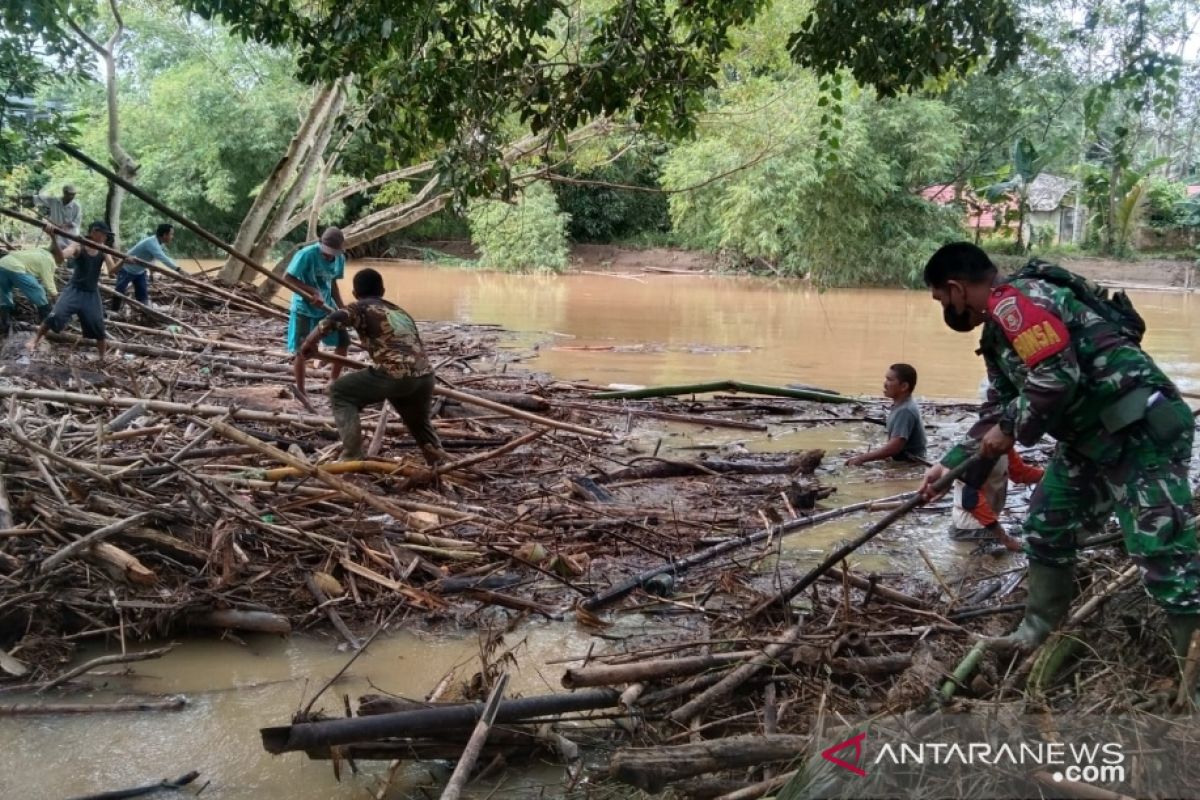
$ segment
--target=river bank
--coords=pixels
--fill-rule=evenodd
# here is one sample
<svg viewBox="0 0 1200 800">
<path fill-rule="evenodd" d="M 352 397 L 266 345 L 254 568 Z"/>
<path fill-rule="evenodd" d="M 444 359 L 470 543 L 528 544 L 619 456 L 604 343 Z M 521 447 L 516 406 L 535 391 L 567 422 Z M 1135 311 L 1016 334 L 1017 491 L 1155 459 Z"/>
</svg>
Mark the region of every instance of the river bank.
<svg viewBox="0 0 1200 800">
<path fill-rule="evenodd" d="M 573 244 L 570 250 L 571 270 L 577 272 L 603 271 L 627 274 L 708 274 L 723 272 L 720 257 L 706 252 L 669 247 L 638 247 L 617 245 Z M 1163 257 L 1148 252 L 1133 259 L 1120 259 L 1080 254 L 1064 257 L 1046 257 L 1051 261 L 1077 273 L 1107 285 L 1133 287 L 1181 289 L 1186 287 L 1197 288 L 1195 259 Z M 453 240 L 439 240 L 425 243 L 431 250 L 462 259 L 475 259 L 479 255 L 469 241 Z M 1006 268 L 1019 266 L 1024 260 L 1011 256 L 996 256 L 997 262 Z M 760 269 L 745 274 L 768 278 L 779 277 L 760 264 Z"/>
</svg>

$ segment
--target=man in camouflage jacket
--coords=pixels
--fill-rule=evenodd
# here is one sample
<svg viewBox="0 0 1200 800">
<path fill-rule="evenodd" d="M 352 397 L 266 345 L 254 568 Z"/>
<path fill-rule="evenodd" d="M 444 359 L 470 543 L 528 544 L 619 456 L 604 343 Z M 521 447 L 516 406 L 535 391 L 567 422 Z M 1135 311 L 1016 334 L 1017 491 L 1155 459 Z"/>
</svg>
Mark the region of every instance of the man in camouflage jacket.
<svg viewBox="0 0 1200 800">
<path fill-rule="evenodd" d="M 989 458 L 1008 452 L 1016 441 L 1030 447 L 1048 433 L 1059 442 L 1034 495 L 1024 526 L 1025 550 L 1029 558 L 1028 597 L 1024 621 L 1014 634 L 995 641 L 995 645 L 1028 649 L 1039 644 L 1066 615 L 1074 592 L 1073 570 L 1080 534 L 1099 531 L 1115 509 L 1129 554 L 1142 569 L 1146 589 L 1166 612 L 1177 654 L 1183 656 L 1200 619 L 1200 565 L 1195 524 L 1190 515 L 1188 475 L 1194 430 L 1193 416 L 1174 385 L 1137 343 L 1141 335 L 1097 310 L 1098 288 L 1089 286 L 1089 303 L 1070 286 L 1023 275 L 1038 274 L 1039 263 L 1004 281 L 984 251 L 966 242 L 943 246 L 926 264 L 924 278 L 951 329 L 967 332 L 983 324 L 979 353 L 985 358 L 989 389 L 978 420 L 965 439 L 928 471 L 922 490 L 928 497 L 933 481 L 977 452 Z"/>
<path fill-rule="evenodd" d="M 306 401 L 304 372 L 306 360 L 316 354 L 319 341 L 332 332 L 353 327 L 370 356 L 374 366 L 344 375 L 333 382 L 329 390 L 332 412 L 342 440 L 344 460 L 359 460 L 363 458 L 360 410 L 366 406 L 387 401 L 395 408 L 430 465 L 447 459 L 429 417 L 435 378 L 414 321 L 407 312 L 383 299 L 384 289 L 382 277 L 376 270 L 367 268 L 354 274 L 353 289 L 356 301 L 324 317 L 302 342 L 294 364 L 296 384 L 301 398 Z"/>
</svg>

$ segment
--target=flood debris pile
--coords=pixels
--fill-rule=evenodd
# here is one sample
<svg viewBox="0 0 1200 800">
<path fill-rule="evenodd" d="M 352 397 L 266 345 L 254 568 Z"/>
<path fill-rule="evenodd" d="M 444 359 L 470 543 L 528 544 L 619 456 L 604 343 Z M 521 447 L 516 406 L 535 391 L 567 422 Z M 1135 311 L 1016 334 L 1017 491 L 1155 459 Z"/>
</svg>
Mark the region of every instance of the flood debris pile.
<svg viewBox="0 0 1200 800">
<path fill-rule="evenodd" d="M 724 586 L 729 603 L 709 605 L 707 586 L 658 600 L 641 594 L 596 616 L 632 611 L 676 627 L 675 633 L 624 634 L 602 652 L 564 661 L 561 693 L 502 699 L 477 763 L 484 778 L 522 759 L 557 760 L 565 765 L 564 796 L 629 796 L 634 790 L 685 798 L 900 796 L 917 785 L 928 796 L 1041 796 L 1096 797 L 1097 778 L 1055 779 L 1055 753 L 1044 742 L 1114 748 L 1126 771 L 1103 773 L 1131 796 L 1183 796 L 1200 776 L 1195 762 L 1182 757 L 1200 744 L 1200 729 L 1178 689 L 1178 671 L 1163 642 L 1162 621 L 1109 536 L 1090 547 L 1079 571 L 1079 596 L 1063 629 L 1033 653 L 1012 654 L 979 648 L 978 637 L 1006 633 L 1019 620 L 1024 596 L 1021 565 L 986 557 L 940 585 L 930 581 L 860 574 L 845 566 L 828 568 L 802 595 L 783 605 L 742 583 Z M 271 753 L 304 752 L 311 758 L 344 761 L 458 759 L 486 706 L 479 702 L 422 702 L 369 694 L 360 698 L 354 716 L 334 719 L 316 713 L 262 731 L 264 747 Z M 923 742 L 992 747 L 969 764 L 892 762 L 872 769 L 871 761 Z M 999 744 L 1036 746 L 1045 762 L 1009 763 L 1002 756 Z M 481 699 L 494 691 L 497 668 L 484 669 L 474 693 Z M 871 742 L 868 756 L 835 749 L 865 733 Z M 821 755 L 827 751 L 862 770 L 861 777 Z"/>
<path fill-rule="evenodd" d="M 423 326 L 423 337 L 441 381 L 435 424 L 452 461 L 432 472 L 421 460 L 402 423 L 376 408 L 363 414 L 371 453 L 364 462 L 337 462 L 340 445 L 319 386 L 311 385 L 319 413 L 306 410 L 292 393 L 289 355 L 281 350 L 284 314 L 253 296 L 198 283 L 176 288 L 171 307 L 145 308 L 137 318 L 110 321 L 110 358 L 98 363 L 90 346 L 67 334 L 29 355 L 27 324 L 0 346 L 0 436 L 4 441 L 0 489 L 0 650 L 12 668 L 0 674 L 12 686 L 39 685 L 58 674 L 81 642 L 131 643 L 205 630 L 279 633 L 332 629 L 352 649 L 399 603 L 408 623 L 472 625 L 502 611 L 556 618 L 614 582 L 802 515 L 833 491 L 813 477 L 821 451 L 760 457 L 742 453 L 711 459 L 658 456 L 656 438 L 641 435 L 683 421 L 695 429 L 762 427 L 754 411 L 714 416 L 669 400 L 620 405 L 594 399 L 594 387 L 552 381 L 507 368 L 523 356 L 495 327 L 438 323 Z M 818 418 L 834 406 L 809 404 Z M 329 378 L 328 369 L 309 372 L 316 381 Z"/>
</svg>

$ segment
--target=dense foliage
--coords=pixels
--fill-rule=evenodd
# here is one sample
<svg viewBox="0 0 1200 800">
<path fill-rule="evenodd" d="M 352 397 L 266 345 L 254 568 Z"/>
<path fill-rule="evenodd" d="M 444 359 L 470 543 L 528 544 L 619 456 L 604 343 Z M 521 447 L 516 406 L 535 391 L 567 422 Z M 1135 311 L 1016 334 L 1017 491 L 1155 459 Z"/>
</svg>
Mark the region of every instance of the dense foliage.
<svg viewBox="0 0 1200 800">
<path fill-rule="evenodd" d="M 568 265 L 567 227 L 569 216 L 559 210 L 555 196 L 543 183 L 528 186 L 512 203 L 495 200 L 474 200 L 467 211 L 472 239 L 481 254 L 480 266 L 514 272 L 564 272 Z"/>
</svg>

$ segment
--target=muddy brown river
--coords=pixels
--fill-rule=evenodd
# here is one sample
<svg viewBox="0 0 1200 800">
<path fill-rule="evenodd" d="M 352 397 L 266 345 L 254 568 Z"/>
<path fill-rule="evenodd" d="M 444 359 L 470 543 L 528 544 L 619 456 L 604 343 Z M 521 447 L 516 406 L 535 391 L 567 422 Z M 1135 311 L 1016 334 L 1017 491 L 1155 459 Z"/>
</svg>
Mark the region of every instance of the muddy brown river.
<svg viewBox="0 0 1200 800">
<path fill-rule="evenodd" d="M 634 278 L 609 275 L 516 276 L 423 266 L 412 262 L 370 263 L 384 272 L 389 297 L 419 318 L 492 323 L 516 332 L 515 347 L 537 347 L 537 356 L 525 366 L 565 379 L 586 379 L 599 384 L 655 385 L 731 378 L 770 384 L 797 382 L 876 396 L 888 363 L 907 360 L 919 369 L 919 397 L 975 399 L 983 372 L 970 336 L 949 333 L 927 293 L 884 290 L 812 290 L 798 283 L 700 275 L 647 275 Z M 71 702 L 108 701 L 144 694 L 183 694 L 190 700 L 184 712 L 0 719 L 0 798 L 62 798 L 149 783 L 197 769 L 210 784 L 200 797 L 222 800 L 374 799 L 385 763 L 369 763 L 335 781 L 330 765 L 296 754 L 269 756 L 260 748 L 258 727 L 284 724 L 347 659 L 334 639 L 253 637 L 244 644 L 212 639 L 187 641 L 161 660 L 110 669 L 100 691 L 62 698 Z M 381 690 L 421 699 L 451 670 L 464 681 L 478 668 L 478 640 L 405 632 L 379 639 L 317 706 L 340 715 L 342 695 Z M 819 447 L 828 450 L 837 505 L 913 489 L 920 472 L 909 467 L 842 470 L 840 452 L 880 441 L 880 428 L 864 425 L 768 434 L 666 427 L 665 447 L 708 445 L 774 452 Z M 1185 294 L 1143 292 L 1133 298 L 1149 324 L 1146 347 L 1184 389 L 1200 391 L 1200 298 Z M 947 541 L 945 513 L 917 514 L 853 557 L 856 569 L 926 573 L 918 547 L 950 575 L 963 567 L 969 547 Z M 528 624 L 505 641 L 521 645 L 510 691 L 532 694 L 558 690 L 563 665 L 546 663 L 613 646 L 568 622 Z M 561 793 L 558 768 L 534 765 L 473 789 L 472 797 L 555 797 Z M 839 520 L 787 538 L 783 557 L 801 564 L 817 562 L 830 544 L 862 530 L 866 517 Z M 438 764 L 408 765 L 398 773 L 388 798 L 437 796 L 450 770 Z M 674 618 L 619 615 L 608 636 L 671 630 Z M 0 695 L 0 704 L 43 699 Z M 1020 507 L 1025 493 L 1013 494 L 1012 506 Z"/>
</svg>

